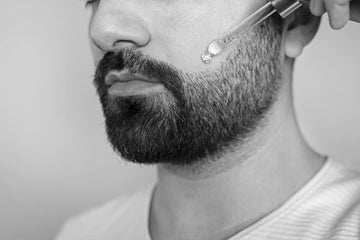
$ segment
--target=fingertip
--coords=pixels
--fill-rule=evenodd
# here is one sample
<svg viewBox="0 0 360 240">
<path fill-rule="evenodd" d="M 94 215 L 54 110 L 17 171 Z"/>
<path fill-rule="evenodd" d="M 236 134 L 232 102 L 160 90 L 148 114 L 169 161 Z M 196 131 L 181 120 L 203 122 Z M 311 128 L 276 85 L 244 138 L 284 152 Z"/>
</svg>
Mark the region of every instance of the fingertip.
<svg viewBox="0 0 360 240">
<path fill-rule="evenodd" d="M 329 13 L 329 21 L 331 28 L 335 29 L 336 30 L 343 28 L 346 25 L 350 18 L 350 14 L 342 13 L 344 14 L 340 15 L 342 14 L 336 15 L 332 13 Z"/>
<path fill-rule="evenodd" d="M 318 17 L 322 16 L 325 12 L 325 9 L 322 10 L 322 8 L 320 11 L 312 12 L 313 15 Z"/>
<path fill-rule="evenodd" d="M 320 16 L 324 14 L 326 10 L 325 11 L 325 6 L 323 1 L 321 0 L 315 1 L 317 0 L 312 0 L 310 4 L 310 10 L 312 14 L 316 16 Z"/>
<path fill-rule="evenodd" d="M 348 21 L 333 21 L 330 19 L 329 18 L 330 22 L 329 20 L 331 28 L 335 30 L 338 30 L 342 28 L 346 25 Z"/>
<path fill-rule="evenodd" d="M 340 0 L 336 1 L 330 0 L 325 0 L 325 6 L 327 10 L 329 19 L 329 21 L 331 28 L 335 29 L 335 30 L 343 28 L 349 20 L 350 18 L 350 6 L 349 4 L 350 0 Z"/>
</svg>

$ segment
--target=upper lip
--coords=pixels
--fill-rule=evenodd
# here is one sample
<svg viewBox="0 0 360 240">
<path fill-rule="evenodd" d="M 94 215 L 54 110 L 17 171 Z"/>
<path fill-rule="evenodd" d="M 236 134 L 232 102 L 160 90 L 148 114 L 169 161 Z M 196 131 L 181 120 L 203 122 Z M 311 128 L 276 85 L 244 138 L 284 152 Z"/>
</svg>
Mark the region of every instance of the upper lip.
<svg viewBox="0 0 360 240">
<path fill-rule="evenodd" d="M 105 78 L 105 84 L 109 86 L 116 82 L 127 82 L 136 80 L 140 81 L 155 82 L 153 83 L 160 82 L 152 78 L 148 78 L 142 75 L 138 74 L 132 74 L 127 71 L 111 71 Z"/>
</svg>

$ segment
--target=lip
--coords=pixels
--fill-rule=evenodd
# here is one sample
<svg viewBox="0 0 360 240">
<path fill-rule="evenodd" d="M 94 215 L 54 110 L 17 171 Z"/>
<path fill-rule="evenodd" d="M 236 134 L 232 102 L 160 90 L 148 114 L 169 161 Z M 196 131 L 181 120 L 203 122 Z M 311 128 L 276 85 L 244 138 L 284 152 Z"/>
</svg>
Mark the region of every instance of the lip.
<svg viewBox="0 0 360 240">
<path fill-rule="evenodd" d="M 108 86 L 110 86 L 117 82 L 123 82 L 123 83 L 127 82 L 136 81 L 140 81 L 154 83 L 160 83 L 156 79 L 150 78 L 145 77 L 139 74 L 132 74 L 127 71 L 111 71 L 105 78 L 105 84 Z"/>
<path fill-rule="evenodd" d="M 118 96 L 126 97 L 129 96 L 150 95 L 154 93 L 164 91 L 164 86 L 160 82 L 153 78 L 147 78 L 140 74 L 131 74 L 126 70 L 121 71 L 110 71 L 105 78 L 105 83 L 108 87 L 108 94 L 113 97 Z"/>
</svg>

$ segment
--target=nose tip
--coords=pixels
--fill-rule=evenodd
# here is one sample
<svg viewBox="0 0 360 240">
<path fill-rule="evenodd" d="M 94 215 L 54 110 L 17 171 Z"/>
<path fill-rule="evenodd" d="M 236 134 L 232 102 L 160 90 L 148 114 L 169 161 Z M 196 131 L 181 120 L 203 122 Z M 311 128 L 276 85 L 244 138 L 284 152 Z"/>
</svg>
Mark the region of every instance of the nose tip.
<svg viewBox="0 0 360 240">
<path fill-rule="evenodd" d="M 137 47 L 137 48 L 146 46 L 150 40 L 150 34 L 147 29 L 144 25 L 143 22 L 136 18 L 118 14 L 111 14 L 97 13 L 93 18 L 90 25 L 90 36 L 92 43 L 104 52 L 114 50 L 125 47 Z"/>
</svg>

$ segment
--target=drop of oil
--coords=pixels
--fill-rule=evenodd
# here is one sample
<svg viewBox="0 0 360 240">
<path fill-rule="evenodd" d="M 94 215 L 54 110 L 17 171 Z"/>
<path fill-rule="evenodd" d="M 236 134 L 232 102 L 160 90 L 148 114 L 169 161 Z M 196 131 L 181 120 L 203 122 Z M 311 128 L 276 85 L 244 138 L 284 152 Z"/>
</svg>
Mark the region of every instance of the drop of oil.
<svg viewBox="0 0 360 240">
<path fill-rule="evenodd" d="M 207 64 L 209 64 L 211 61 L 213 57 L 213 54 L 212 54 L 208 52 L 205 53 L 201 55 L 203 56 L 201 57 L 203 62 Z"/>
</svg>

